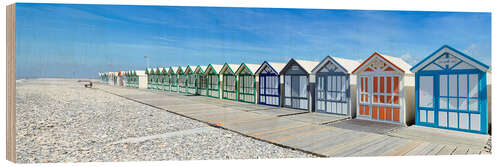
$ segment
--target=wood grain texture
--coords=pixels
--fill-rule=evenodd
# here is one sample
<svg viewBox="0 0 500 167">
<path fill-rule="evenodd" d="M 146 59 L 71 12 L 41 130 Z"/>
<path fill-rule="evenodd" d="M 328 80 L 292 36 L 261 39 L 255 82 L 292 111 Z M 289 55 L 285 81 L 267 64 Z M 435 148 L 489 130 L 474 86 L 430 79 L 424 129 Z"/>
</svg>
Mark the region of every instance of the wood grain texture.
<svg viewBox="0 0 500 167">
<path fill-rule="evenodd" d="M 12 4 L 7 6 L 6 15 L 6 19 L 7 23 L 6 32 L 7 39 L 6 44 L 6 74 L 7 78 L 6 83 L 7 87 L 6 94 L 7 103 L 6 104 L 6 153 L 6 159 L 12 162 L 16 162 L 16 110 L 16 99 L 15 95 L 16 87 L 16 4 Z"/>
</svg>

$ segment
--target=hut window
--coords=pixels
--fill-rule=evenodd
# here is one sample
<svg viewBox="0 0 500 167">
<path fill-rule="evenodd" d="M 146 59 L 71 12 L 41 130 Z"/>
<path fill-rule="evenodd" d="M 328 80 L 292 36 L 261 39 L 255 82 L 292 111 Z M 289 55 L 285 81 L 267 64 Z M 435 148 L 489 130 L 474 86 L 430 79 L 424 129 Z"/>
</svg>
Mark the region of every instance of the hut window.
<svg viewBox="0 0 500 167">
<path fill-rule="evenodd" d="M 433 76 L 421 76 L 420 79 L 419 99 L 421 108 L 422 107 L 433 107 Z"/>
</svg>

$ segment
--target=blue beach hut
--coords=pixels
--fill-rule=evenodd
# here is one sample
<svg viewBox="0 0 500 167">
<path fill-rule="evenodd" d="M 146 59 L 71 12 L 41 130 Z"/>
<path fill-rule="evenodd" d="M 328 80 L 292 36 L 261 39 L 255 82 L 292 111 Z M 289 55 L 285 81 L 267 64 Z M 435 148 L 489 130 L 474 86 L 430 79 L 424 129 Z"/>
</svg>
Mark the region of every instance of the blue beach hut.
<svg viewBox="0 0 500 167">
<path fill-rule="evenodd" d="M 416 95 L 415 102 L 415 121 L 416 125 L 456 130 L 483 134 L 488 133 L 488 112 L 487 73 L 490 73 L 488 66 L 469 56 L 449 46 L 445 45 L 411 68 L 411 71 L 415 73 L 415 91 Z"/>
</svg>

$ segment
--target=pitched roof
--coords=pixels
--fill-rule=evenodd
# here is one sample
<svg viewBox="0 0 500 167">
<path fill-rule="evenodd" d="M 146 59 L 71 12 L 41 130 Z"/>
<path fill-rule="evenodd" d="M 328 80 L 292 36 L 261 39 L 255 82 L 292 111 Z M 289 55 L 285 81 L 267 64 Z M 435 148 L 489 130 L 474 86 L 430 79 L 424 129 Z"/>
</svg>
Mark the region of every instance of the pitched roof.
<svg viewBox="0 0 500 167">
<path fill-rule="evenodd" d="M 304 60 L 300 60 L 294 59 L 292 58 L 289 62 L 294 61 L 301 67 L 309 74 L 311 74 L 312 70 L 320 63 L 317 61 Z"/>
<path fill-rule="evenodd" d="M 413 72 L 419 71 L 423 68 L 428 64 L 432 62 L 438 58 L 444 53 L 450 53 L 455 56 L 473 66 L 483 71 L 489 71 L 489 66 L 477 60 L 472 57 L 465 54 L 447 45 L 444 45 L 438 49 L 434 52 L 418 63 L 410 69 Z"/>
<path fill-rule="evenodd" d="M 242 63 L 239 68 L 238 68 L 236 72 L 237 74 L 241 73 L 241 72 L 245 66 L 248 67 L 248 68 L 253 75 L 255 75 L 260 66 L 259 64 L 248 64 Z"/>
<path fill-rule="evenodd" d="M 331 61 L 339 66 L 349 73 L 350 73 L 360 65 L 360 62 L 355 60 L 347 59 L 336 57 L 327 56 L 313 69 L 313 73 L 315 73 L 323 67 L 326 63 Z"/>
<path fill-rule="evenodd" d="M 261 73 L 263 69 L 267 66 L 271 66 L 269 67 L 274 70 L 277 74 L 278 73 L 286 66 L 286 63 L 269 62 L 265 61 L 264 61 L 256 72 L 257 73 Z"/>
<path fill-rule="evenodd" d="M 224 69 L 224 66 L 228 66 L 230 69 L 231 70 L 233 71 L 231 72 L 237 72 L 235 71 L 239 68 L 240 64 L 229 64 L 225 63 L 223 67 Z M 218 73 L 222 72 L 222 68 L 221 71 Z"/>
<path fill-rule="evenodd" d="M 410 71 L 411 65 L 407 63 L 407 62 L 400 58 L 384 55 L 381 54 L 377 52 L 374 52 L 372 55 L 365 60 L 357 67 L 352 72 L 352 73 L 356 73 L 359 69 L 374 57 L 376 56 L 381 58 L 396 68 L 402 72 L 407 73 L 413 73 Z"/>
<path fill-rule="evenodd" d="M 204 73 L 207 67 L 208 66 L 202 66 L 198 65 L 198 67 L 197 65 L 194 71 L 194 73 Z"/>
<path fill-rule="evenodd" d="M 217 74 L 219 74 L 221 69 L 222 69 L 223 65 L 215 64 L 209 64 L 205 70 L 206 73 L 209 66 L 210 68 L 210 66 L 213 67 L 213 68 Z"/>
</svg>

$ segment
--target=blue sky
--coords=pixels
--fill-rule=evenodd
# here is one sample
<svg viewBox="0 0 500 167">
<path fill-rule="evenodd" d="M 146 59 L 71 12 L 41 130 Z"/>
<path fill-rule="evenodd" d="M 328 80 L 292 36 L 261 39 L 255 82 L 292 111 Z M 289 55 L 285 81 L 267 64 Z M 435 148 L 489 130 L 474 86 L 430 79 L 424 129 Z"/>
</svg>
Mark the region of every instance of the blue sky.
<svg viewBox="0 0 500 167">
<path fill-rule="evenodd" d="M 351 10 L 283 9 L 271 8 L 227 8 L 205 7 L 87 5 L 17 3 L 17 77 L 76 77 L 80 78 L 97 77 L 97 72 L 139 69 L 145 69 L 147 63 L 143 56 L 150 56 L 150 66 L 206 65 L 210 63 L 221 64 L 225 62 L 260 64 L 264 61 L 285 62 L 291 58 L 321 61 L 326 55 L 358 60 L 364 60 L 374 52 L 402 58 L 414 65 L 440 47 L 445 44 L 449 45 L 489 65 L 491 64 L 491 13 L 450 12 L 379 11 Z"/>
</svg>

